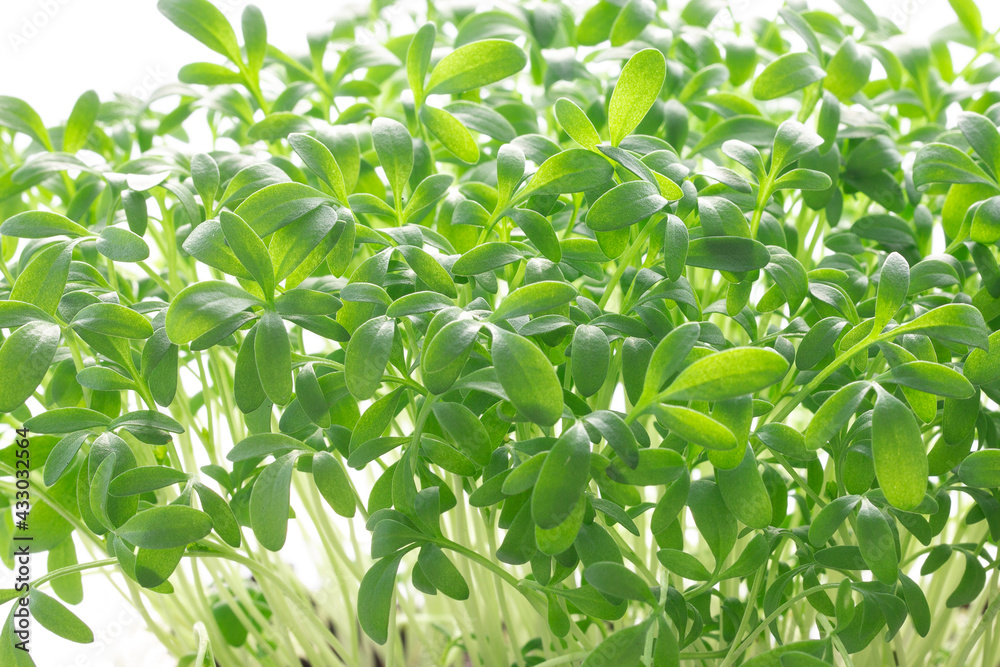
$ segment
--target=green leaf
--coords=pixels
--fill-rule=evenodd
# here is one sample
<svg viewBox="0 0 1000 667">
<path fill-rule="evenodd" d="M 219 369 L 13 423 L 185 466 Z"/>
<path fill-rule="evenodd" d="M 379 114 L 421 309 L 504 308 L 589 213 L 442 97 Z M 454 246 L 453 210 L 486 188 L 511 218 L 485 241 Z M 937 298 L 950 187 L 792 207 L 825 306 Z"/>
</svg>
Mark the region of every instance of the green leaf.
<svg viewBox="0 0 1000 667">
<path fill-rule="evenodd" d="M 621 598 L 644 602 L 653 605 L 657 602 L 652 593 L 648 584 L 637 574 L 618 563 L 612 562 L 598 562 L 586 568 L 583 573 L 584 580 L 606 596 L 613 598 Z"/>
<path fill-rule="evenodd" d="M 882 28 L 877 17 L 865 1 L 861 0 L 835 0 L 840 7 L 858 21 L 863 26 L 868 30 L 877 31 Z"/>
<path fill-rule="evenodd" d="M 720 576 L 721 580 L 737 577 L 747 577 L 755 573 L 766 561 L 770 554 L 767 537 L 763 534 L 758 534 L 750 540 L 734 563 L 725 570 Z"/>
<path fill-rule="evenodd" d="M 79 572 L 67 571 L 61 576 L 52 580 L 52 589 L 60 599 L 70 604 L 79 604 L 83 599 L 83 592 L 82 577 Z M 65 568 L 69 568 L 78 565 L 78 561 L 75 544 L 72 539 L 66 539 L 56 547 L 49 550 L 46 566 L 47 571 L 51 572 Z"/>
<path fill-rule="evenodd" d="M 825 401 L 816 412 L 808 427 L 805 435 L 806 447 L 812 450 L 818 449 L 828 443 L 846 424 L 849 419 L 854 415 L 871 388 L 871 383 L 866 381 L 858 381 L 843 386 Z"/>
<path fill-rule="evenodd" d="M 509 244 L 500 242 L 488 242 L 474 247 L 462 255 L 452 266 L 452 273 L 457 276 L 476 276 L 522 260 L 523 256 L 515 247 Z"/>
<path fill-rule="evenodd" d="M 84 442 L 92 433 L 87 430 L 81 430 L 66 435 L 54 446 L 46 460 L 42 478 L 47 487 L 55 484 L 75 461 L 78 453 Z"/>
<path fill-rule="evenodd" d="M 380 164 L 384 170 L 397 203 L 401 201 L 402 195 L 413 168 L 414 156 L 412 140 L 405 127 L 396 121 L 386 118 L 376 118 L 372 124 L 372 139 Z"/>
<path fill-rule="evenodd" d="M 725 451 L 733 449 L 738 445 L 735 437 L 727 427 L 703 413 L 686 407 L 663 404 L 654 409 L 658 421 L 662 422 L 672 433 L 687 441 L 709 449 Z"/>
<path fill-rule="evenodd" d="M 285 292 L 275 299 L 275 310 L 282 315 L 298 316 L 321 315 L 334 315 L 343 305 L 341 301 L 332 295 L 327 293 L 309 289 L 297 288 Z"/>
<path fill-rule="evenodd" d="M 931 613 L 927 600 L 919 585 L 900 571 L 899 576 L 899 582 L 914 628 L 920 636 L 924 637 L 929 633 L 931 622 Z"/>
<path fill-rule="evenodd" d="M 447 111 L 424 105 L 420 111 L 421 120 L 426 127 L 441 143 L 448 150 L 460 160 L 468 164 L 475 164 L 479 159 L 479 148 L 470 132 L 460 121 Z"/>
<path fill-rule="evenodd" d="M 149 258 L 150 252 L 148 245 L 140 236 L 128 229 L 111 225 L 102 230 L 96 244 L 97 251 L 109 259 L 120 262 L 141 262 Z"/>
<path fill-rule="evenodd" d="M 247 334 L 237 354 L 234 375 L 234 396 L 236 404 L 240 411 L 245 414 L 250 414 L 259 408 L 266 398 L 261 384 L 257 367 L 255 351 L 255 341 L 257 330 L 256 325 Z"/>
<path fill-rule="evenodd" d="M 453 301 L 440 293 L 428 291 L 421 291 L 409 294 L 395 300 L 386 310 L 386 316 L 397 319 L 409 315 L 439 311 L 453 305 Z"/>
<path fill-rule="evenodd" d="M 856 527 L 858 543 L 862 556 L 876 577 L 880 582 L 891 585 L 897 580 L 898 562 L 894 538 L 888 522 L 881 512 L 866 499 L 862 499 L 858 514 Z"/>
<path fill-rule="evenodd" d="M 553 281 L 541 281 L 522 286 L 510 293 L 497 307 L 488 320 L 492 322 L 498 322 L 556 308 L 574 300 L 578 295 L 576 289 L 568 283 Z"/>
<path fill-rule="evenodd" d="M 287 405 L 291 400 L 293 390 L 290 341 L 283 320 L 275 311 L 265 310 L 256 328 L 256 334 L 253 342 L 255 360 L 261 388 L 268 399 L 277 405 Z"/>
<path fill-rule="evenodd" d="M 835 54 L 826 65 L 827 76 L 824 81 L 824 88 L 834 94 L 842 101 L 846 102 L 863 88 L 869 81 L 872 64 L 872 55 L 866 48 L 857 44 L 854 39 L 849 36 L 844 38 Z"/>
<path fill-rule="evenodd" d="M 54 323 L 53 318 L 36 306 L 22 302 L 6 300 L 8 301 L 0 301 L 0 328 L 15 329 L 24 325 L 37 321 L 49 323 Z"/>
<path fill-rule="evenodd" d="M 235 548 L 241 546 L 242 538 L 238 523 L 229 504 L 216 493 L 201 483 L 195 482 L 193 486 L 199 497 L 203 511 L 211 517 L 213 524 L 213 529 L 226 543 Z"/>
<path fill-rule="evenodd" d="M 577 144 L 586 149 L 593 151 L 601 141 L 600 137 L 592 122 L 587 116 L 583 110 L 572 101 L 566 98 L 559 98 L 553 107 L 556 118 L 562 128 Z"/>
<path fill-rule="evenodd" d="M 835 499 L 822 508 L 813 519 L 808 532 L 809 541 L 816 547 L 822 547 L 828 542 L 862 499 L 856 495 L 846 495 Z"/>
<path fill-rule="evenodd" d="M 59 214 L 45 211 L 26 211 L 10 217 L 0 224 L 0 234 L 7 236 L 23 238 L 48 238 L 54 236 L 64 236 L 75 237 L 86 236 L 90 234 L 89 230 Z"/>
<path fill-rule="evenodd" d="M 135 456 L 125 441 L 110 431 L 98 436 L 91 448 L 88 465 L 81 468 L 77 486 L 78 494 L 78 503 L 85 515 L 98 516 L 106 529 L 120 526 L 135 515 L 138 505 L 138 498 L 114 498 L 108 496 L 108 486 L 112 478 L 136 466 Z M 86 478 L 90 483 L 90 488 L 79 482 Z M 108 425 L 109 431 L 113 428 L 113 423 Z M 103 475 L 98 475 L 98 471 L 103 471 Z M 86 509 L 91 509 L 91 513 L 86 513 Z"/>
<path fill-rule="evenodd" d="M 109 494 L 116 496 L 126 496 L 143 494 L 187 481 L 191 476 L 180 470 L 167 466 L 156 465 L 133 468 L 113 478 L 109 487 Z"/>
<path fill-rule="evenodd" d="M 178 72 L 178 79 L 183 83 L 215 86 L 229 84 L 240 84 L 243 80 L 242 75 L 225 66 L 206 62 L 185 64 Z"/>
<path fill-rule="evenodd" d="M 776 423 L 768 423 L 756 429 L 754 434 L 767 448 L 777 452 L 789 458 L 806 461 L 811 460 L 817 455 L 813 452 L 807 449 L 804 435 L 798 430 L 784 424 Z"/>
<path fill-rule="evenodd" d="M 318 140 L 308 135 L 299 133 L 293 133 L 288 136 L 289 144 L 309 169 L 313 171 L 331 190 L 342 204 L 347 204 L 348 198 L 348 192 L 344 177 L 339 165 L 328 147 Z"/>
<path fill-rule="evenodd" d="M 234 32 L 224 14 L 207 0 L 158 0 L 157 9 L 180 29 L 187 33 L 212 50 L 228 58 L 235 63 L 242 63 L 240 51 Z"/>
<path fill-rule="evenodd" d="M 489 434 L 478 417 L 470 410 L 460 403 L 446 402 L 438 402 L 433 405 L 433 412 L 444 431 L 465 455 L 480 466 L 486 466 L 490 461 L 493 449 Z"/>
<path fill-rule="evenodd" d="M 881 269 L 876 302 L 876 312 L 872 331 L 881 331 L 895 315 L 904 303 L 908 292 L 910 279 L 910 267 L 906 260 L 898 253 L 893 252 L 887 257 Z"/>
<path fill-rule="evenodd" d="M 220 214 L 220 223 L 227 242 L 235 255 L 240 262 L 254 278 L 267 298 L 273 294 L 275 281 L 274 271 L 268 249 L 254 231 L 237 215 L 224 211 Z"/>
<path fill-rule="evenodd" d="M 562 253 L 558 238 L 550 222 L 541 214 L 529 209 L 514 208 L 508 211 L 508 215 L 534 245 L 545 258 L 553 262 L 559 262 L 562 257 Z"/>
<path fill-rule="evenodd" d="M 770 260 L 770 254 L 766 246 L 754 239 L 730 236 L 710 236 L 690 240 L 685 261 L 688 266 L 727 271 L 734 273 L 757 270 L 766 267 Z"/>
<path fill-rule="evenodd" d="M 731 139 L 722 143 L 721 150 L 727 156 L 738 162 L 745 167 L 756 177 L 758 181 L 762 181 L 765 177 L 767 172 L 764 166 L 763 159 L 759 151 L 753 146 L 745 142 L 738 139 Z M 777 137 L 776 131 L 771 136 Z"/>
<path fill-rule="evenodd" d="M 60 330 L 58 326 L 47 322 L 38 321 L 25 324 L 14 331 L 5 339 L 0 347 L 0 372 L 6 380 L 0 384 L 0 412 L 9 413 L 21 406 L 29 399 L 44 378 L 52 363 L 59 345 L 60 337 Z"/>
<path fill-rule="evenodd" d="M 463 576 L 437 544 L 426 544 L 421 547 L 418 557 L 418 562 L 422 571 L 433 586 L 449 597 L 456 600 L 465 600 L 469 598 L 469 588 Z"/>
<path fill-rule="evenodd" d="M 491 352 L 497 378 L 512 403 L 525 418 L 541 426 L 552 426 L 561 418 L 563 410 L 562 388 L 552 366 L 541 350 L 524 337 L 494 327 Z"/>
<path fill-rule="evenodd" d="M 241 440 L 227 453 L 226 457 L 228 461 L 236 462 L 273 455 L 277 456 L 285 453 L 289 450 L 309 450 L 308 446 L 301 441 L 281 433 L 257 433 Z"/>
<path fill-rule="evenodd" d="M 319 452 L 314 455 L 312 463 L 312 473 L 316 486 L 320 493 L 334 511 L 343 517 L 350 518 L 355 515 L 356 503 L 348 476 L 340 462 L 328 452 Z"/>
<path fill-rule="evenodd" d="M 803 124 L 793 120 L 787 120 L 778 127 L 774 138 L 771 159 L 771 174 L 777 174 L 806 154 L 822 145 L 823 141 L 821 137 Z"/>
<path fill-rule="evenodd" d="M 937 307 L 910 321 L 892 330 L 889 335 L 895 337 L 904 334 L 923 334 L 935 339 L 953 342 L 979 348 L 985 350 L 989 349 L 988 335 L 990 333 L 979 310 L 968 304 L 954 303 Z"/>
<path fill-rule="evenodd" d="M 646 181 L 638 180 L 624 183 L 616 186 L 601 196 L 589 209 L 586 219 L 587 226 L 596 231 L 603 232 L 626 228 L 656 213 L 669 203 L 660 195 L 658 186 Z"/>
<path fill-rule="evenodd" d="M 211 280 L 196 283 L 185 288 L 171 302 L 166 315 L 166 330 L 171 342 L 180 345 L 188 343 L 210 331 L 229 318 L 253 306 L 263 306 L 263 302 L 240 287 L 221 281 Z"/>
<path fill-rule="evenodd" d="M 956 124 L 970 145 L 987 166 L 987 170 L 995 177 L 1000 175 L 1000 133 L 994 123 L 983 115 L 969 111 L 963 111 L 958 114 Z"/>
<path fill-rule="evenodd" d="M 689 245 L 689 233 L 687 228 L 681 220 L 672 214 L 667 214 L 664 226 L 663 252 L 664 266 L 669 280 L 676 282 L 683 273 L 686 262 Z"/>
<path fill-rule="evenodd" d="M 254 5 L 248 5 L 244 8 L 241 18 L 241 27 L 247 57 L 246 61 L 250 72 L 259 72 L 262 67 L 267 48 L 267 30 L 262 11 Z"/>
<path fill-rule="evenodd" d="M 347 387 L 353 396 L 361 401 L 371 398 L 381 384 L 383 375 L 390 357 L 395 331 L 395 321 L 383 316 L 365 322 L 352 336 L 347 348 L 345 363 L 345 370 Z"/>
<path fill-rule="evenodd" d="M 420 248 L 408 245 L 400 245 L 396 248 L 404 257 L 412 270 L 416 273 L 417 277 L 433 290 L 452 298 L 457 297 L 457 291 L 454 281 L 448 273 L 435 258 Z"/>
<path fill-rule="evenodd" d="M 680 369 L 701 334 L 701 329 L 699 325 L 693 322 L 684 324 L 674 329 L 657 344 L 650 359 L 646 373 L 642 392 L 644 396 L 651 397 L 658 393 L 663 387 L 664 383 Z"/>
<path fill-rule="evenodd" d="M 981 39 L 983 29 L 981 12 L 975 2 L 971 0 L 949 0 L 949 3 L 955 12 L 962 24 L 974 39 L 978 40 Z"/>
<path fill-rule="evenodd" d="M 57 243 L 32 255 L 30 262 L 18 276 L 10 292 L 9 299 L 34 305 L 50 315 L 54 314 L 64 292 L 68 277 L 73 246 L 69 243 Z"/>
<path fill-rule="evenodd" d="M 878 394 L 872 418 L 872 451 L 876 474 L 879 484 L 889 503 L 902 510 L 911 510 L 921 503 L 926 491 L 928 464 L 926 449 L 917 423 L 912 413 L 903 403 L 876 385 Z"/>
<path fill-rule="evenodd" d="M 635 435 L 626 423 L 615 413 L 608 410 L 597 410 L 583 417 L 588 424 L 596 429 L 620 458 L 619 460 L 631 469 L 635 469 L 639 464 L 641 455 Z M 659 472 L 653 469 L 654 473 Z"/>
<path fill-rule="evenodd" d="M 587 498 L 581 496 L 570 514 L 563 522 L 551 529 L 544 529 L 539 526 L 535 525 L 535 540 L 539 551 L 543 554 L 553 556 L 563 553 L 571 547 L 576 540 L 583 523 L 584 514 L 587 506 Z"/>
<path fill-rule="evenodd" d="M 971 351 L 963 366 L 963 373 L 968 380 L 976 385 L 990 384 L 1000 378 L 1000 332 L 993 332 L 988 338 L 988 348 L 977 348 Z"/>
<path fill-rule="evenodd" d="M 191 170 L 192 180 L 196 190 L 201 198 L 207 214 L 212 211 L 215 198 L 218 192 L 220 177 L 218 165 L 210 155 L 203 153 L 197 153 L 191 160 Z"/>
<path fill-rule="evenodd" d="M 426 94 L 456 94 L 482 87 L 504 79 L 522 70 L 527 63 L 527 59 L 523 51 L 512 42 L 498 39 L 488 39 L 463 45 L 440 60 L 434 67 L 427 82 Z"/>
<path fill-rule="evenodd" d="M 637 37 L 656 15 L 656 4 L 651 0 L 630 0 L 620 12 L 612 25 L 610 39 L 612 46 L 622 46 Z"/>
<path fill-rule="evenodd" d="M 301 452 L 293 451 L 283 455 L 264 468 L 254 483 L 249 505 L 250 523 L 255 535 L 262 546 L 271 551 L 279 551 L 285 544 L 289 511 L 290 487 L 296 460 Z"/>
<path fill-rule="evenodd" d="M 686 469 L 683 458 L 674 450 L 662 448 L 651 449 L 646 448 L 638 451 L 634 466 L 629 466 L 625 459 L 615 459 L 606 471 L 608 477 L 617 482 L 637 486 L 650 486 L 670 484 L 684 474 Z"/>
<path fill-rule="evenodd" d="M 516 200 L 522 200 L 530 195 L 549 195 L 568 194 L 590 190 L 607 183 L 613 173 L 613 168 L 603 156 L 584 149 L 569 149 L 560 152 L 545 160 L 540 166 L 524 188 L 517 195 Z"/>
<path fill-rule="evenodd" d="M 728 509 L 716 483 L 705 480 L 699 480 L 691 483 L 688 499 L 688 505 L 691 510 L 696 526 L 712 552 L 717 564 L 721 563 L 732 550 L 737 537 L 737 522 Z"/>
<path fill-rule="evenodd" d="M 322 428 L 328 428 L 332 425 L 329 412 L 330 406 L 327 401 L 312 364 L 304 364 L 296 375 L 295 384 L 296 398 L 309 419 Z"/>
<path fill-rule="evenodd" d="M 412 543 L 423 541 L 423 536 L 415 530 L 395 520 L 387 519 L 376 524 L 372 535 L 372 558 L 380 558 L 390 554 Z"/>
<path fill-rule="evenodd" d="M 1000 196 L 994 196 L 984 201 L 976 207 L 973 215 L 970 236 L 976 243 L 991 244 L 1000 241 Z"/>
<path fill-rule="evenodd" d="M 917 153 L 913 168 L 913 183 L 919 189 L 923 189 L 925 185 L 936 183 L 976 184 L 983 184 L 996 188 L 996 184 L 966 153 L 951 145 L 940 143 L 930 143 L 920 148 Z"/>
<path fill-rule="evenodd" d="M 825 77 L 826 73 L 817 61 L 814 55 L 808 52 L 787 53 L 769 64 L 754 81 L 752 89 L 753 97 L 759 100 L 773 100 L 785 96 L 820 80 Z"/>
<path fill-rule="evenodd" d="M 571 367 L 574 381 L 579 392 L 586 397 L 590 397 L 598 392 L 604 384 L 611 359 L 611 348 L 607 337 L 601 329 L 590 325 L 580 325 L 575 330 L 572 342 L 572 348 Z"/>
<path fill-rule="evenodd" d="M 425 23 L 415 33 L 407 49 L 406 62 L 407 81 L 419 106 L 423 99 L 424 84 L 431 60 L 434 43 L 437 35 L 436 26 L 432 23 Z"/>
<path fill-rule="evenodd" d="M 129 308 L 113 303 L 102 303 L 93 304 L 85 307 L 76 314 L 71 323 L 74 327 L 113 337 L 136 339 L 146 339 L 153 335 L 153 329 L 150 323 L 144 316 Z"/>
<path fill-rule="evenodd" d="M 125 414 L 112 420 L 108 427 L 109 431 L 121 428 L 137 427 L 144 428 L 153 428 L 172 433 L 185 433 L 184 427 L 171 417 L 152 410 L 137 410 Z"/>
<path fill-rule="evenodd" d="M 0 95 L 0 126 L 4 126 L 16 132 L 20 132 L 27 135 L 44 146 L 48 151 L 53 149 L 45 126 L 38 114 L 29 104 L 15 97 Z"/>
<path fill-rule="evenodd" d="M 717 401 L 753 393 L 779 382 L 787 373 L 789 365 L 784 357 L 770 348 L 743 347 L 726 350 L 701 358 L 683 370 L 664 392 L 665 397 L 672 400 L 696 400 Z"/>
<path fill-rule="evenodd" d="M 556 441 L 542 465 L 531 499 L 531 514 L 536 525 L 542 529 L 552 529 L 563 523 L 571 515 L 582 496 L 589 480 L 590 462 L 590 445 L 586 430 L 578 424 L 570 428 Z"/>
<path fill-rule="evenodd" d="M 185 546 L 206 537 L 212 529 L 212 519 L 205 513 L 183 505 L 154 506 L 135 515 L 116 530 L 117 535 L 126 541 L 143 549 L 168 549 Z"/>
<path fill-rule="evenodd" d="M 994 488 L 1000 486 L 1000 450 L 990 449 L 973 452 L 964 459 L 958 469 L 958 475 L 962 482 L 968 486 L 980 488 Z"/>
<path fill-rule="evenodd" d="M 977 394 L 976 390 L 964 376 L 953 369 L 937 363 L 917 360 L 898 365 L 874 379 L 882 384 L 893 383 L 938 396 L 963 399 L 970 398 Z"/>
<path fill-rule="evenodd" d="M 25 420 L 24 425 L 28 430 L 40 433 L 69 433 L 84 429 L 108 426 L 111 422 L 111 418 L 100 412 L 85 408 L 60 408 L 47 411 Z"/>
<path fill-rule="evenodd" d="M 656 557 L 666 570 L 686 579 L 697 581 L 708 581 L 713 577 L 706 567 L 693 555 L 682 551 L 667 548 L 659 550 Z"/>
<path fill-rule="evenodd" d="M 772 516 L 772 505 L 766 488 L 762 479 L 752 447 L 746 446 L 741 463 L 732 469 L 716 468 L 716 479 L 723 497 L 732 514 L 749 528 L 764 529 L 770 524 Z"/>
<path fill-rule="evenodd" d="M 946 608 L 957 608 L 971 604 L 979 595 L 986 583 L 986 573 L 977 556 L 967 552 L 963 554 L 966 560 L 963 575 L 958 585 L 946 601 Z"/>
<path fill-rule="evenodd" d="M 704 97 L 710 89 L 718 87 L 729 79 L 729 72 L 726 66 L 720 63 L 716 63 L 699 69 L 687 82 L 677 95 L 678 100 L 685 104 Z"/>
<path fill-rule="evenodd" d="M 389 621 L 397 571 L 402 555 L 397 554 L 377 560 L 363 577 L 358 592 L 357 614 L 359 622 L 366 635 L 380 645 L 387 641 Z"/>
<path fill-rule="evenodd" d="M 826 173 L 814 170 L 800 168 L 789 171 L 784 174 L 774 181 L 772 188 L 775 190 L 825 191 L 831 187 L 832 181 Z"/>
<path fill-rule="evenodd" d="M 657 98 L 663 85 L 666 72 L 666 65 L 663 55 L 656 49 L 648 48 L 638 52 L 630 58 L 623 67 L 610 99 L 608 110 L 608 124 L 612 146 L 616 146 L 637 127 Z"/>
<path fill-rule="evenodd" d="M 97 458 L 91 458 L 91 474 L 89 494 L 89 503 L 91 511 L 97 518 L 102 527 L 102 532 L 112 530 L 116 527 L 109 513 L 109 487 L 111 479 L 115 476 L 115 468 L 116 456 L 115 452 L 109 452 L 99 463 Z M 84 498 L 85 504 L 88 499 Z M 96 470 L 93 469 L 96 463 Z"/>
<path fill-rule="evenodd" d="M 832 667 L 832 663 L 804 652 L 792 650 L 781 654 L 780 659 L 780 663 L 781 667 Z"/>
<path fill-rule="evenodd" d="M 57 600 L 34 588 L 30 590 L 29 603 L 32 617 L 43 627 L 63 638 L 77 643 L 88 644 L 94 642 L 94 634 L 84 622 Z"/>
<path fill-rule="evenodd" d="M 662 533 L 674 522 L 685 505 L 690 487 L 690 475 L 684 473 L 668 487 L 659 500 L 654 508 L 650 523 L 650 528 L 655 535 Z"/>
</svg>

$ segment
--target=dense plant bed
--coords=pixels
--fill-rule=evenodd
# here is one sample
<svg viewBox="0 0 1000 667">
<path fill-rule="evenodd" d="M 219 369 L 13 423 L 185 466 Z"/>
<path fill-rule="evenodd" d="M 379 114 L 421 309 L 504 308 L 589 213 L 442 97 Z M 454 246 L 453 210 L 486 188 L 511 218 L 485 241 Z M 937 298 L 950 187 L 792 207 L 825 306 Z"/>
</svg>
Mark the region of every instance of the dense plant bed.
<svg viewBox="0 0 1000 667">
<path fill-rule="evenodd" d="M 36 564 L 29 598 L 33 622 L 71 641 L 92 642 L 94 633 L 69 608 L 83 599 L 83 575 L 108 576 L 182 665 L 755 665 L 996 665 L 1000 657 L 997 541 L 1000 537 L 1000 266 L 1000 93 L 993 90 L 998 46 L 971 0 L 951 0 L 956 16 L 927 43 L 916 43 L 858 0 L 839 0 L 840 16 L 791 2 L 773 18 L 733 23 L 724 2 L 601 1 L 581 13 L 553 1 L 487 11 L 412 2 L 373 7 L 311 36 L 300 58 L 269 45 L 262 13 L 248 6 L 237 29 L 207 0 L 159 0 L 162 15 L 191 35 L 196 61 L 148 100 L 82 94 L 63 125 L 47 126 L 24 100 L 0 96 L 1 410 L 13 444 L 0 453 L 3 561 L 29 536 Z M 10 611 L 0 646 L 0 665 L 33 664 L 12 633 L 23 590 L 3 590 Z M 302 583 L 305 567 L 318 571 L 319 585 Z"/>
</svg>

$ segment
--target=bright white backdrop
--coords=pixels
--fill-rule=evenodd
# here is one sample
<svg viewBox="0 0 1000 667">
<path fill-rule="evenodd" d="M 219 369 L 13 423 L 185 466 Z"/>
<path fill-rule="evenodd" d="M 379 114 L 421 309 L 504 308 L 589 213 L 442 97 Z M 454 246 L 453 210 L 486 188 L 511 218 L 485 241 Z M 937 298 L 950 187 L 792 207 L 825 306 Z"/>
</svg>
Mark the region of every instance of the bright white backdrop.
<svg viewBox="0 0 1000 667">
<path fill-rule="evenodd" d="M 92 87 L 105 99 L 114 92 L 143 93 L 171 80 L 179 67 L 196 58 L 212 59 L 218 57 L 169 24 L 157 11 L 154 0 L 1 0 L 0 5 L 0 94 L 13 95 L 29 101 L 49 124 L 65 118 L 79 94 Z M 255 0 L 267 19 L 269 40 L 287 52 L 305 51 L 305 34 L 328 25 L 339 7 L 365 0 Z M 873 10 L 896 21 L 915 37 L 922 38 L 956 19 L 946 0 L 868 0 Z M 731 5 L 736 17 L 752 14 L 773 15 L 781 0 L 732 0 Z M 987 29 L 995 29 L 1000 18 L 1000 4 L 994 0 L 979 0 Z M 213 0 L 232 21 L 237 22 L 246 0 Z M 810 1 L 811 6 L 834 5 L 830 0 Z M 578 0 L 583 7 L 592 4 L 591 0 Z M 681 0 L 670 0 L 670 5 L 683 5 Z"/>
<path fill-rule="evenodd" d="M 168 23 L 157 11 L 154 0 L 0 0 L 0 94 L 17 96 L 30 102 L 48 125 L 66 118 L 76 98 L 87 89 L 95 89 L 104 100 L 117 91 L 143 97 L 160 85 L 173 81 L 179 67 L 193 60 L 215 60 L 219 57 Z M 144 622 L 99 573 L 85 578 L 86 600 L 75 609 L 94 629 L 98 641 L 84 648 L 59 639 L 35 624 L 33 655 L 38 665 L 46 667 L 157 667 L 175 664 L 144 629 Z M 254 0 L 266 17 L 270 42 L 295 55 L 306 49 L 306 33 L 333 26 L 332 17 L 347 5 L 361 0 Z M 875 12 L 891 18 L 915 39 L 927 39 L 930 34 L 956 19 L 946 0 L 868 0 Z M 732 0 L 731 7 L 737 19 L 753 14 L 773 16 L 781 0 Z M 994 31 L 1000 23 L 1000 1 L 980 0 L 986 30 Z M 245 0 L 213 0 L 231 21 L 238 24 Z M 303 577 L 310 579 L 310 563 L 297 563 Z M 835 4 L 830 0 L 811 1 L 809 5 L 827 8 Z M 307 553 L 292 543 L 282 554 Z M 0 587 L 10 588 L 6 571 L 0 579 Z M 43 566 L 44 558 L 36 559 L 36 577 Z M 593 0 L 579 0 L 576 4 L 589 7 Z M 679 0 L 668 0 L 672 6 L 684 4 Z"/>
</svg>

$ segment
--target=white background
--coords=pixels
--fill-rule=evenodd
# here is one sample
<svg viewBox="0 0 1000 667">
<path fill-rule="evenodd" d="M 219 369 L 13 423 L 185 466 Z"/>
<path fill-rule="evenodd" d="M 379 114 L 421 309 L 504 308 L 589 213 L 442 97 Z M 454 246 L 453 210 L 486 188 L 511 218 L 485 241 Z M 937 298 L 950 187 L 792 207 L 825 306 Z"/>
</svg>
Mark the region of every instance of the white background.
<svg viewBox="0 0 1000 667">
<path fill-rule="evenodd" d="M 218 61 L 219 57 L 170 24 L 157 12 L 154 0 L 0 0 L 0 94 L 17 96 L 29 102 L 50 126 L 65 119 L 78 96 L 87 89 L 95 89 L 104 100 L 117 91 L 143 97 L 161 84 L 172 82 L 179 67 L 194 60 Z M 90 624 L 98 638 L 94 645 L 80 647 L 59 639 L 35 625 L 33 656 L 40 667 L 105 667 L 112 665 L 151 667 L 175 664 L 145 628 L 131 606 L 119 597 L 100 573 L 85 577 L 86 600 L 74 610 Z M 306 33 L 332 26 L 331 17 L 352 0 L 255 0 L 266 17 L 270 42 L 292 55 L 306 51 Z M 872 0 L 868 3 L 877 13 L 891 18 L 915 39 L 926 40 L 931 33 L 956 19 L 946 0 Z M 731 7 L 738 19 L 754 13 L 772 17 L 781 3 L 774 0 L 734 0 Z M 1000 19 L 1000 4 L 994 0 L 980 0 L 986 31 L 994 31 Z M 247 3 L 240 0 L 214 0 L 232 22 L 238 25 L 240 13 Z M 287 548 L 282 555 L 304 557 L 300 548 Z M 809 4 L 826 9 L 834 4 L 828 0 Z M 39 556 L 35 564 L 37 576 L 45 560 Z M 669 0 L 673 8 L 682 4 L 677 0 Z M 582 6 L 590 6 L 592 0 L 582 0 Z"/>
<path fill-rule="evenodd" d="M 30 102 L 48 125 L 65 119 L 79 94 L 92 87 L 105 99 L 115 92 L 142 93 L 172 80 L 180 66 L 196 59 L 217 61 L 219 57 L 170 24 L 157 12 L 154 0 L 0 0 L 0 94 L 17 96 Z M 331 18 L 338 9 L 359 0 L 255 0 L 267 19 L 269 41 L 290 54 L 306 51 L 305 34 L 332 25 Z M 916 39 L 925 39 L 933 32 L 956 19 L 946 0 L 869 0 L 868 4 L 876 12 L 892 19 Z M 781 0 L 734 0 L 730 3 L 737 18 L 756 13 L 773 17 Z M 1000 6 L 996 0 L 979 0 L 985 26 L 989 32 L 997 28 Z M 245 0 L 213 0 L 237 26 Z M 829 0 L 812 1 L 810 6 L 826 8 L 836 6 Z M 672 8 L 682 5 L 679 0 L 669 0 Z M 580 0 L 581 7 L 589 6 L 593 0 Z"/>
</svg>

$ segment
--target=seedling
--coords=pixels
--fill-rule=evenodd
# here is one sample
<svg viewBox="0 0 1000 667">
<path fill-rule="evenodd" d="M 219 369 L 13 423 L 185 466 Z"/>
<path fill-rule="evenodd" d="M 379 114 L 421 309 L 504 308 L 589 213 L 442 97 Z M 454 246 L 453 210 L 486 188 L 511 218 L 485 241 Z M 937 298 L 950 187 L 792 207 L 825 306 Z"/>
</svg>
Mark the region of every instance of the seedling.
<svg viewBox="0 0 1000 667">
<path fill-rule="evenodd" d="M 403 2 L 311 35 L 303 58 L 269 44 L 262 12 L 247 6 L 238 33 L 208 0 L 159 0 L 162 15 L 190 36 L 198 58 L 149 101 L 82 94 L 64 124 L 48 127 L 25 101 L 0 96 L 0 234 L 3 240 L 0 411 L 18 442 L 2 452 L 5 564 L 22 536 L 48 567 L 30 583 L 33 621 L 70 641 L 92 642 L 91 628 L 68 608 L 83 598 L 82 571 L 100 570 L 138 605 L 150 628 L 183 665 L 604 665 L 997 665 L 998 543 L 1000 536 L 1000 267 L 1000 99 L 993 90 L 999 47 L 972 0 L 950 0 L 957 19 L 921 44 L 857 0 L 838 0 L 840 15 L 790 2 L 775 16 L 733 24 L 724 3 L 599 2 L 582 13 L 553 1 L 484 12 Z M 0 644 L 0 665 L 33 664 L 11 632 L 22 591 L 4 590 L 11 608 Z M 30 451 L 30 512 L 19 503 L 20 451 Z M 312 559 L 324 586 L 305 586 L 297 568 Z"/>
</svg>

